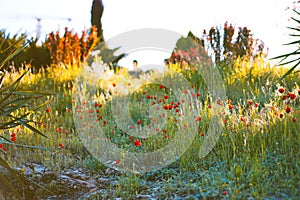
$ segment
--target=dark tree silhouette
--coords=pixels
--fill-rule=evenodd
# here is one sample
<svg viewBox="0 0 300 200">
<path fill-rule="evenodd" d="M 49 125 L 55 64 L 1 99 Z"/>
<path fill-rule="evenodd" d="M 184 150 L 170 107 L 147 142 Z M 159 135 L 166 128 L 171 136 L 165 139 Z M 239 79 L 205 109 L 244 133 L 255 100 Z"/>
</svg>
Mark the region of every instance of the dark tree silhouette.
<svg viewBox="0 0 300 200">
<path fill-rule="evenodd" d="M 91 12 L 91 24 L 97 28 L 98 35 L 100 42 L 102 42 L 104 41 L 102 25 L 101 19 L 103 14 L 104 8 L 104 4 L 103 6 L 102 0 L 93 0 Z"/>
</svg>

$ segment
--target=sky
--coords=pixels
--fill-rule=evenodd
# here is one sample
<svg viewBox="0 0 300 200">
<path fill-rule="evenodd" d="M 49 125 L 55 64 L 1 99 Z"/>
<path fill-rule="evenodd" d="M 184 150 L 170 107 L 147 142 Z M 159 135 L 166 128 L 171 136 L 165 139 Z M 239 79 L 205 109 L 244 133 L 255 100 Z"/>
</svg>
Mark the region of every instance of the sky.
<svg viewBox="0 0 300 200">
<path fill-rule="evenodd" d="M 293 0 L 206 0 L 129 0 L 125 1 L 121 0 L 103 0 L 104 8 L 104 12 L 102 20 L 105 40 L 108 40 L 124 32 L 142 28 L 162 28 L 177 32 L 185 36 L 190 30 L 197 36 L 201 37 L 203 29 L 208 29 L 213 26 L 223 26 L 226 21 L 233 24 L 236 27 L 242 27 L 246 26 L 253 31 L 254 37 L 263 40 L 266 46 L 269 47 L 269 57 L 273 57 L 289 51 L 290 49 L 281 45 L 290 41 L 292 39 L 287 35 L 291 33 L 286 27 L 293 23 L 287 20 L 295 14 L 290 10 L 285 9 L 292 4 Z M 41 18 L 41 38 L 43 38 L 52 31 L 63 30 L 65 26 L 79 33 L 83 30 L 90 28 L 90 15 L 92 0 L 53 0 L 49 1 L 41 0 L 0 0 L 0 29 L 5 29 L 12 34 L 16 33 L 25 32 L 35 36 L 37 31 L 37 18 Z M 147 50 L 147 53 L 137 52 L 130 54 L 122 64 L 132 66 L 132 59 L 138 59 L 140 66 L 149 63 L 162 64 L 163 60 L 166 56 L 166 52 L 155 50 L 151 51 Z"/>
</svg>

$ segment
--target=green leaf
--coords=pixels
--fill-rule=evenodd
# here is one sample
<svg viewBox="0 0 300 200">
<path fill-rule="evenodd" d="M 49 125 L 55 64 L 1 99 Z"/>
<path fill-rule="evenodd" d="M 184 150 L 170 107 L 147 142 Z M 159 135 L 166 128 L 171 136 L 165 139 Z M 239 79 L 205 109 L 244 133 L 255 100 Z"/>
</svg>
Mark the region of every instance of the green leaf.
<svg viewBox="0 0 300 200">
<path fill-rule="evenodd" d="M 18 120 L 18 122 L 22 125 L 26 127 L 35 133 L 36 133 L 44 137 L 48 138 L 49 137 L 45 135 L 38 130 L 34 127 L 27 123 L 21 120 Z"/>
<path fill-rule="evenodd" d="M 10 53 L 6 56 L 5 57 L 0 63 L 0 71 L 3 68 L 4 64 L 10 60 L 26 48 L 29 43 L 27 41 L 21 48 L 15 49 L 7 53 Z M 22 41 L 22 38 L 14 44 L 9 47 L 10 48 L 19 43 Z M 10 49 L 5 50 L 7 51 Z"/>
<path fill-rule="evenodd" d="M 296 59 L 282 63 L 279 64 L 279 66 L 280 66 L 284 65 L 289 64 L 298 60 L 300 60 L 300 58 L 296 58 Z"/>
<path fill-rule="evenodd" d="M 299 62 L 296 63 L 298 64 L 296 64 L 285 73 L 279 80 L 280 81 L 293 72 L 293 70 L 300 64 L 300 60 Z"/>
<path fill-rule="evenodd" d="M 56 95 L 53 93 L 46 93 L 31 91 L 14 91 L 13 94 L 21 95 L 30 96 L 36 96 L 38 97 L 49 96 Z"/>
<path fill-rule="evenodd" d="M 286 27 L 289 29 L 296 30 L 296 31 L 300 31 L 300 28 L 290 27 Z"/>
<path fill-rule="evenodd" d="M 4 107 L 8 106 L 12 104 L 15 105 L 20 104 L 25 105 L 33 99 L 32 97 L 27 97 L 23 98 L 17 98 L 7 102 L 1 105 L 0 103 L 0 109 Z"/>
<path fill-rule="evenodd" d="M 286 45 L 299 44 L 300 42 L 300 40 L 296 40 L 298 41 L 294 41 L 289 43 L 283 44 Z"/>
<path fill-rule="evenodd" d="M 298 23 L 300 23 L 300 20 L 298 20 L 293 17 L 290 18 Z"/>
</svg>

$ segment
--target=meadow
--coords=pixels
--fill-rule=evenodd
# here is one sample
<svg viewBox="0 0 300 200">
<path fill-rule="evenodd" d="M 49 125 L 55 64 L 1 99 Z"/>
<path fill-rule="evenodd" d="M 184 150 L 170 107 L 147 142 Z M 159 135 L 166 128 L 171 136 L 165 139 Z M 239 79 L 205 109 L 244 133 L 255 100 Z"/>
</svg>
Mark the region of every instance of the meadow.
<svg viewBox="0 0 300 200">
<path fill-rule="evenodd" d="M 152 84 L 150 80 L 158 78 L 160 74 L 143 75 L 139 78 L 131 77 L 126 70 L 114 70 L 102 63 L 98 66 L 105 68 L 100 77 L 100 82 L 90 107 L 84 107 L 85 103 L 74 100 L 74 96 L 78 89 L 74 80 L 82 72 L 80 67 L 70 70 L 64 65 L 49 67 L 36 74 L 28 72 L 21 80 L 17 90 L 43 92 L 49 93 L 42 99 L 38 99 L 19 112 L 22 113 L 41 102 L 51 100 L 48 104 L 27 116 L 39 131 L 48 137 L 35 134 L 29 129 L 18 126 L 2 132 L 2 136 L 8 138 L 8 141 L 2 140 L 1 147 L 9 164 L 33 180 L 39 180 L 41 185 L 54 193 L 52 194 L 45 190 L 33 190 L 24 186 L 23 190 L 31 190 L 30 194 L 38 198 L 46 198 L 51 196 L 90 199 L 123 198 L 194 199 L 297 199 L 300 195 L 299 191 L 300 155 L 299 145 L 300 117 L 299 103 L 300 93 L 300 73 L 294 73 L 279 83 L 278 79 L 287 69 L 269 65 L 266 59 L 258 58 L 250 65 L 250 61 L 245 58 L 236 60 L 231 69 L 223 68 L 227 97 L 226 102 L 218 102 L 224 109 L 218 115 L 223 122 L 222 132 L 216 144 L 210 153 L 203 158 L 199 158 L 197 153 L 206 136 L 210 120 L 212 105 L 204 82 L 198 77 L 194 75 L 196 70 L 191 68 L 185 69 L 179 64 L 172 64 L 168 67 L 176 70 L 191 81 L 190 87 L 183 90 L 183 94 L 190 94 L 199 108 L 199 116 L 194 116 L 197 123 L 197 132 L 189 149 L 173 163 L 161 169 L 143 173 L 122 173 L 108 168 L 96 159 L 86 150 L 79 136 L 81 131 L 74 123 L 74 118 L 82 120 L 81 126 L 92 129 L 87 118 L 95 119 L 105 132 L 108 140 L 125 149 L 137 152 L 145 152 L 162 147 L 175 138 L 180 125 L 181 102 L 167 86 Z M 128 112 L 132 119 L 131 124 L 128 129 L 141 128 L 157 123 L 157 120 L 166 120 L 165 124 L 158 128 L 156 136 L 143 138 L 132 136 L 117 127 L 127 116 L 119 113 L 118 118 L 112 114 L 113 106 L 112 99 L 118 85 L 127 85 L 132 92 Z M 108 181 L 99 182 L 92 188 L 80 188 L 76 190 L 72 188 L 59 189 L 57 177 L 63 170 L 74 168 L 83 170 L 90 179 Z M 55 174 L 50 181 L 45 177 L 34 170 L 34 164 L 38 164 Z M 5 77 L 4 86 L 22 75 L 24 71 L 20 70 Z M 148 116 L 150 108 L 158 104 L 161 110 L 154 119 Z M 111 162 L 117 167 L 125 158 L 121 156 Z M 170 81 L 175 79 L 170 74 L 163 77 Z M 139 87 L 130 89 L 130 83 Z"/>
<path fill-rule="evenodd" d="M 163 73 L 152 71 L 135 76 L 131 75 L 126 68 L 112 66 L 104 63 L 102 57 L 94 57 L 93 60 L 84 61 L 83 56 L 93 49 L 97 40 L 90 35 L 88 41 L 80 40 L 78 35 L 69 35 L 73 40 L 76 53 L 69 51 L 63 51 L 63 42 L 52 36 L 50 52 L 53 64 L 37 69 L 28 64 L 16 69 L 5 72 L 0 90 L 0 167 L 0 198 L 18 199 L 298 199 L 300 195 L 300 122 L 300 73 L 296 70 L 284 78 L 279 79 L 289 70 L 283 66 L 271 66 L 267 58 L 259 54 L 254 57 L 246 56 L 238 56 L 228 62 L 220 62 L 216 65 L 205 63 L 176 61 L 166 64 L 167 71 Z M 216 98 L 203 70 L 217 70 L 220 74 L 225 94 L 222 98 Z M 212 149 L 203 156 L 199 156 L 202 147 L 211 137 L 210 128 L 217 125 L 210 122 L 216 118 L 218 122 L 220 132 Z M 153 152 L 168 147 L 158 160 L 146 156 L 148 152 Z M 97 146 L 99 141 L 106 141 L 101 144 L 109 146 Z M 135 166 L 130 165 L 134 159 Z"/>
</svg>

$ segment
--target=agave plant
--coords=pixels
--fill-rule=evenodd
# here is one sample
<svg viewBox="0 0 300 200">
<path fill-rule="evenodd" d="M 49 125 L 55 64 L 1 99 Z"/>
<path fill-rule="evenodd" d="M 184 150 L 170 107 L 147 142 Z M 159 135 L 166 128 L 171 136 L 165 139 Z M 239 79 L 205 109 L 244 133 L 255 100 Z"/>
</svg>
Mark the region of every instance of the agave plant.
<svg viewBox="0 0 300 200">
<path fill-rule="evenodd" d="M 300 63 L 300 38 L 299 40 L 300 34 L 300 19 L 297 19 L 293 17 L 290 18 L 297 23 L 297 26 L 293 27 L 287 27 L 287 28 L 292 30 L 298 32 L 298 34 L 288 34 L 291 36 L 296 38 L 298 38 L 294 41 L 283 45 L 293 45 L 297 44 L 298 45 L 296 50 L 292 52 L 285 54 L 272 58 L 273 59 L 281 59 L 279 62 L 279 66 L 281 65 L 285 65 L 293 63 L 296 63 L 278 80 L 281 80 L 292 73 Z M 294 9 L 293 10 L 296 14 L 300 16 L 300 13 Z M 290 60 L 287 60 L 287 58 L 290 58 Z"/>
<path fill-rule="evenodd" d="M 50 94 L 35 93 L 31 91 L 18 91 L 18 87 L 22 78 L 24 77 L 26 73 L 22 74 L 16 81 L 9 85 L 4 86 L 3 82 L 5 74 L 4 72 L 0 72 L 0 142 L 1 146 L 4 142 L 9 145 L 16 145 L 10 141 L 5 134 L 7 130 L 14 127 L 21 126 L 25 127 L 37 134 L 47 137 L 32 125 L 32 121 L 27 118 L 29 114 L 35 111 L 44 105 L 50 102 L 48 101 L 32 109 L 25 109 L 25 112 L 17 112 L 22 109 L 27 108 L 32 101 Z M 11 183 L 7 175 L 4 174 L 5 169 L 12 175 L 18 180 L 19 184 L 24 186 L 24 182 L 25 183 L 29 181 L 21 174 L 17 171 L 12 168 L 6 161 L 6 152 L 0 148 L 0 180 L 1 190 L 5 190 L 6 195 L 9 194 L 13 194 L 14 198 L 20 199 L 25 198 L 18 191 L 16 186 Z M 19 46 L 24 40 L 23 36 L 17 40 L 15 44 L 13 44 L 0 53 L 0 71 L 1 71 L 6 63 L 25 48 L 27 44 L 25 44 L 20 48 L 13 48 Z M 0 47 L 5 42 L 0 38 Z"/>
</svg>

